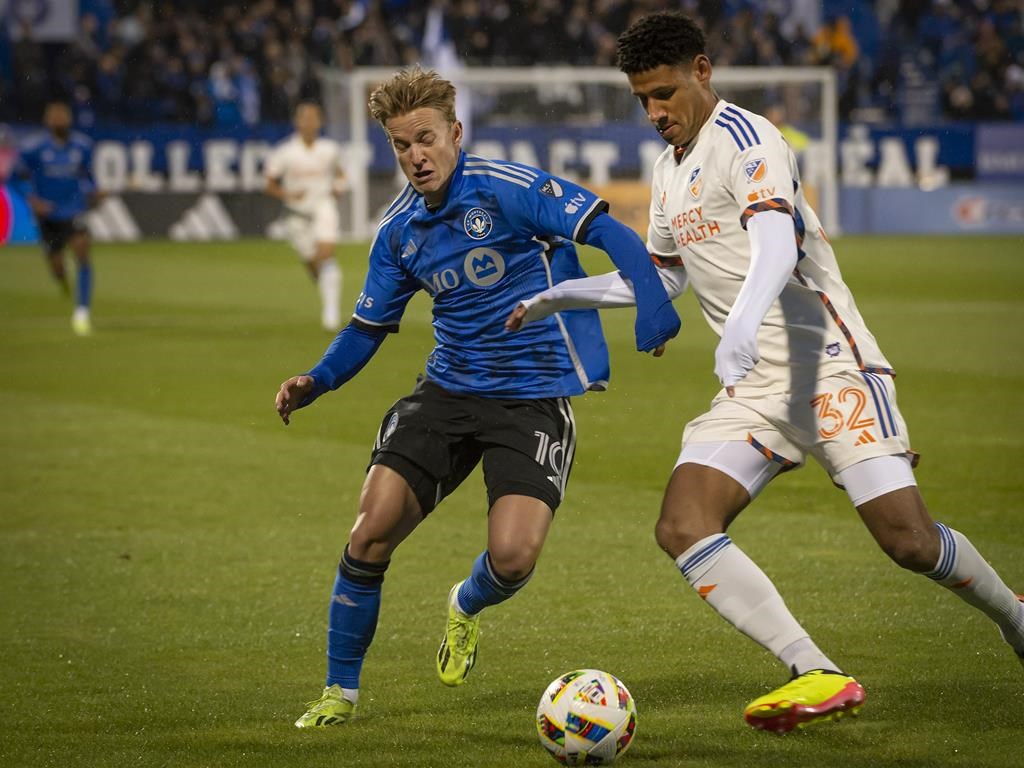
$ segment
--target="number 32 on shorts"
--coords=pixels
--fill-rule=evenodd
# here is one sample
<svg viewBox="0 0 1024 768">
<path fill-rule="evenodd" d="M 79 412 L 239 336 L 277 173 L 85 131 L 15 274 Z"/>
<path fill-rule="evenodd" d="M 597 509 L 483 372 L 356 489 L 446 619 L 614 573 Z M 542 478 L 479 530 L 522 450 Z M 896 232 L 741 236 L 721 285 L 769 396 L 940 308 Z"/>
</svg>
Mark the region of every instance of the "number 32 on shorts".
<svg viewBox="0 0 1024 768">
<path fill-rule="evenodd" d="M 876 425 L 876 419 L 864 416 L 863 412 L 867 404 L 867 396 L 862 389 L 852 386 L 846 386 L 838 391 L 835 395 L 831 392 L 826 392 L 816 395 L 809 403 L 816 410 L 816 415 L 819 425 L 818 434 L 823 439 L 832 439 L 845 429 L 850 431 L 865 430 Z"/>
</svg>

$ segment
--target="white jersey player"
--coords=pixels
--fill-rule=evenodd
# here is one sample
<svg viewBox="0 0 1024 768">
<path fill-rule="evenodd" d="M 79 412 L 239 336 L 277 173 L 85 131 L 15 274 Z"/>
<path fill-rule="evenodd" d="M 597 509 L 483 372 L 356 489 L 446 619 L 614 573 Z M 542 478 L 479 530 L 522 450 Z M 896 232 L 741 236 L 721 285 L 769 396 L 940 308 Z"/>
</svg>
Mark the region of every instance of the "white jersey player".
<svg viewBox="0 0 1024 768">
<path fill-rule="evenodd" d="M 706 320 L 721 338 L 715 354 L 715 372 L 724 386 L 708 411 L 685 426 L 681 453 L 665 495 L 655 537 L 699 595 L 725 619 L 777 656 L 794 675 L 790 682 L 748 704 L 744 717 L 751 726 L 782 733 L 806 723 L 858 711 L 866 698 L 862 687 L 824 654 L 788 610 L 771 581 L 725 533 L 726 528 L 774 477 L 813 456 L 846 492 L 879 545 L 900 566 L 928 576 L 989 616 L 1024 664 L 1024 600 L 1009 589 L 964 535 L 932 519 L 917 489 L 906 427 L 895 402 L 894 372 L 861 317 L 817 217 L 804 198 L 794 154 L 769 120 L 719 99 L 710 82 L 711 68 L 700 27 L 681 13 L 657 13 L 638 20 L 619 39 L 619 65 L 659 134 L 670 144 L 653 169 L 648 247 L 672 296 L 691 284 Z M 632 288 L 618 273 L 562 283 L 519 306 L 506 323 L 510 329 L 564 308 L 630 306 Z"/>
<path fill-rule="evenodd" d="M 337 331 L 340 326 L 340 299 L 342 274 L 334 255 L 340 236 L 340 227 L 337 198 L 346 188 L 341 147 L 336 141 L 320 136 L 322 117 L 319 105 L 305 102 L 298 106 L 294 120 L 296 132 L 273 150 L 266 163 L 267 194 L 280 199 L 284 205 L 289 240 L 318 284 L 322 303 L 322 323 L 325 329 Z"/>
</svg>

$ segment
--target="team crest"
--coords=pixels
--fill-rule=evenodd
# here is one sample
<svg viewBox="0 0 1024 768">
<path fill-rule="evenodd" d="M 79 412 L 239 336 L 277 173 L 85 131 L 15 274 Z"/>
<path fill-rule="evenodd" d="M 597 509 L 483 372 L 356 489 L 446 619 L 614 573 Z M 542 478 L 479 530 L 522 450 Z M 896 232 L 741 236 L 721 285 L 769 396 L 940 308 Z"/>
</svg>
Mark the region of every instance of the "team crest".
<svg viewBox="0 0 1024 768">
<path fill-rule="evenodd" d="M 490 234 L 493 224 L 490 214 L 482 208 L 474 207 L 467 212 L 464 218 L 464 229 L 467 235 L 472 238 L 478 240 L 484 239 Z"/>
<path fill-rule="evenodd" d="M 837 342 L 833 342 L 828 344 L 827 343 L 825 350 L 827 355 L 832 358 L 837 357 L 840 353 L 840 344 Z"/>
<path fill-rule="evenodd" d="M 759 182 L 763 180 L 767 173 L 767 165 L 765 159 L 759 158 L 749 161 L 744 164 L 744 169 L 748 182 Z"/>
<path fill-rule="evenodd" d="M 378 443 L 378 447 L 387 442 L 397 429 L 399 421 L 399 413 L 393 413 L 381 433 L 380 438 Z"/>
<path fill-rule="evenodd" d="M 699 195 L 702 188 L 703 179 L 700 177 L 701 171 L 701 167 L 697 166 L 690 173 L 687 185 L 690 193 L 692 197 L 697 198 Z"/>
<path fill-rule="evenodd" d="M 563 190 L 558 182 L 554 179 L 549 179 L 540 187 L 539 191 L 543 194 L 548 195 L 552 197 L 559 198 L 563 196 Z"/>
</svg>

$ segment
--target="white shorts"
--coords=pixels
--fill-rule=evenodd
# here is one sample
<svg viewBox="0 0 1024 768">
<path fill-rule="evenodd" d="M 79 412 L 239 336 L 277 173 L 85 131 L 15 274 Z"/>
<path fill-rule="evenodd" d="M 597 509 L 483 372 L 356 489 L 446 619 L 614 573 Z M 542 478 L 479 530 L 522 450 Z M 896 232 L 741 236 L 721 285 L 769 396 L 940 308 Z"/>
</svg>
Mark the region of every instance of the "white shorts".
<svg viewBox="0 0 1024 768">
<path fill-rule="evenodd" d="M 740 482 L 754 498 L 777 473 L 802 466 L 808 452 L 823 466 L 838 486 L 845 487 L 856 505 L 887 491 L 914 484 L 911 468 L 916 462 L 916 455 L 910 450 L 906 427 L 896 405 L 895 388 L 891 376 L 851 370 L 822 380 L 809 392 L 728 398 L 724 391 L 715 398 L 709 411 L 690 422 L 684 430 L 683 448 L 677 463 L 694 462 L 717 468 Z M 885 465 L 889 470 L 879 472 L 845 471 L 868 460 L 894 456 L 906 457 L 906 462 L 871 462 L 875 468 Z"/>
<path fill-rule="evenodd" d="M 337 205 L 333 199 L 324 199 L 316 204 L 311 210 L 294 212 L 287 216 L 287 229 L 289 242 L 303 260 L 308 261 L 312 260 L 315 254 L 317 243 L 337 243 L 340 238 L 340 219 Z"/>
</svg>

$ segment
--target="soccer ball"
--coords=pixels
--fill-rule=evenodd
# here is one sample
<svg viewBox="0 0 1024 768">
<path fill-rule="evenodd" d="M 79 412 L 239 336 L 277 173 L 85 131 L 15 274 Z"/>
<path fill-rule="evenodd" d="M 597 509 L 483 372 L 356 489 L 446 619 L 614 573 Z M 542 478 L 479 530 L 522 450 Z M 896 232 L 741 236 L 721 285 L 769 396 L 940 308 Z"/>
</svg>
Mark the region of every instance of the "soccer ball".
<svg viewBox="0 0 1024 768">
<path fill-rule="evenodd" d="M 566 765 L 605 765 L 614 762 L 632 743 L 636 726 L 636 708 L 632 697 L 627 688 L 613 675 L 595 669 L 583 669 L 570 672 L 554 680 L 544 692 L 538 705 L 536 721 L 540 741 L 556 760 Z"/>
</svg>

